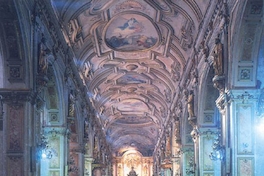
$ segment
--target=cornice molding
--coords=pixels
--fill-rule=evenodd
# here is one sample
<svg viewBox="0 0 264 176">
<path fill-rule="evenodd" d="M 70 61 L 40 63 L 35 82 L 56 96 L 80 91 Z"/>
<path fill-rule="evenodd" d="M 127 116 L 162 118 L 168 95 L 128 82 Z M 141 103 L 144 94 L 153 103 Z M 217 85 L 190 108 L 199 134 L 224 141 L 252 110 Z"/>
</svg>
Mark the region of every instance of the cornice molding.
<svg viewBox="0 0 264 176">
<path fill-rule="evenodd" d="M 0 99 L 2 102 L 7 104 L 17 109 L 22 107 L 23 105 L 23 103 L 28 102 L 32 100 L 32 94 L 31 90 L 27 89 L 0 89 Z"/>
</svg>

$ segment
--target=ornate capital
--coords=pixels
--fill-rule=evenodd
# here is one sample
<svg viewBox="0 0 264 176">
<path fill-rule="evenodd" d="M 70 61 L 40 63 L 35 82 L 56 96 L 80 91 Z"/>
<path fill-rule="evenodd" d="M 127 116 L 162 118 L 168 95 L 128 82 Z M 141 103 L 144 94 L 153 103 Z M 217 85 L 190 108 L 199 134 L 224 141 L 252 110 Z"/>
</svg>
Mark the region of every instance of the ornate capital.
<svg viewBox="0 0 264 176">
<path fill-rule="evenodd" d="M 221 113 L 224 113 L 225 112 L 225 108 L 226 106 L 229 102 L 229 99 L 230 101 L 232 95 L 229 93 L 223 93 L 225 94 L 220 94 L 220 95 L 216 101 L 216 105 Z"/>
<path fill-rule="evenodd" d="M 22 107 L 23 103 L 31 100 L 31 91 L 29 90 L 24 89 L 18 90 L 12 90 L 4 89 L 0 89 L 0 100 L 5 103 L 13 107 L 18 109 L 18 108 Z"/>
<path fill-rule="evenodd" d="M 246 103 L 248 103 L 248 100 L 253 99 L 254 99 L 254 95 L 251 94 L 245 91 L 245 92 L 240 95 L 236 95 L 238 96 L 235 98 L 241 99 L 243 104 Z"/>
</svg>

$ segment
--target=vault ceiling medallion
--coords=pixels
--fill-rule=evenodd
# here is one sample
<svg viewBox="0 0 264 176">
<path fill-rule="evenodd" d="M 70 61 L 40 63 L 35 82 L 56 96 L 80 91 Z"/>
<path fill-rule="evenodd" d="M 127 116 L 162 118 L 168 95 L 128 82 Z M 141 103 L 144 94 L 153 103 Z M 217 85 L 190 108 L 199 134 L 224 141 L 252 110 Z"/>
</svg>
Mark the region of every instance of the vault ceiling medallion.
<svg viewBox="0 0 264 176">
<path fill-rule="evenodd" d="M 106 27 L 105 34 L 105 42 L 111 49 L 119 51 L 126 51 L 130 52 L 135 51 L 140 51 L 152 48 L 154 46 L 158 43 L 159 39 L 159 35 L 153 23 L 145 16 L 143 14 L 131 12 L 126 12 L 128 13 L 123 13 L 116 16 L 110 20 Z"/>
</svg>

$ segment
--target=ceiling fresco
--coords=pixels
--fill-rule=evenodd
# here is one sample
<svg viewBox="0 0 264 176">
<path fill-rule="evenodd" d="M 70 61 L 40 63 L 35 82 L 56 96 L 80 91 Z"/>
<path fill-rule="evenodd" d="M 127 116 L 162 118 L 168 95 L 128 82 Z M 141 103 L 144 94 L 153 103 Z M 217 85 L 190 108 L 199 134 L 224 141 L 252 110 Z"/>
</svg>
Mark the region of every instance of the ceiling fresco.
<svg viewBox="0 0 264 176">
<path fill-rule="evenodd" d="M 116 0 L 97 0 L 93 1 L 85 0 L 79 0 L 78 2 L 71 0 L 53 0 L 51 2 L 58 18 L 64 22 L 65 29 L 64 33 L 65 37 L 75 54 L 75 62 L 84 83 L 89 90 L 88 94 L 93 107 L 97 111 L 97 116 L 111 147 L 114 152 L 124 151 L 132 147 L 136 149 L 144 155 L 151 155 L 154 149 L 164 124 L 170 113 L 171 109 L 174 105 L 179 84 L 189 58 L 193 53 L 193 47 L 196 43 L 197 37 L 200 30 L 200 25 L 211 5 L 211 1 L 205 0 Z"/>
<path fill-rule="evenodd" d="M 138 14 L 129 13 L 127 14 L 122 14 L 117 16 L 110 21 L 108 26 L 106 27 L 106 31 L 104 35 L 105 37 L 105 41 L 108 46 L 114 50 L 119 51 L 124 51 L 131 52 L 140 51 L 152 48 L 154 45 L 158 43 L 158 40 L 159 36 L 153 24 L 147 18 L 143 16 Z"/>
</svg>

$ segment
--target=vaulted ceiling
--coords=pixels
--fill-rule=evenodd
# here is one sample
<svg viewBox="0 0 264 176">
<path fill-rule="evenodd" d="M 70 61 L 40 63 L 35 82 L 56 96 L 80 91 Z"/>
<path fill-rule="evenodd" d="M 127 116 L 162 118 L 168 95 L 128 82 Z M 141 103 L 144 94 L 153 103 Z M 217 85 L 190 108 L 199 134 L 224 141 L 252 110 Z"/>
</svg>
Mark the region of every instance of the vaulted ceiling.
<svg viewBox="0 0 264 176">
<path fill-rule="evenodd" d="M 52 0 L 51 2 L 57 17 L 62 23 L 65 38 L 75 54 L 75 63 L 83 80 L 89 91 L 88 94 L 93 107 L 97 111 L 97 116 L 113 152 L 121 152 L 133 147 L 145 155 L 151 155 L 166 121 L 170 115 L 171 108 L 174 104 L 179 84 L 190 58 L 195 51 L 194 46 L 197 41 L 199 33 L 202 29 L 204 18 L 213 5 L 211 0 L 164 0 L 96 0 L 92 1 L 86 0 Z"/>
</svg>

